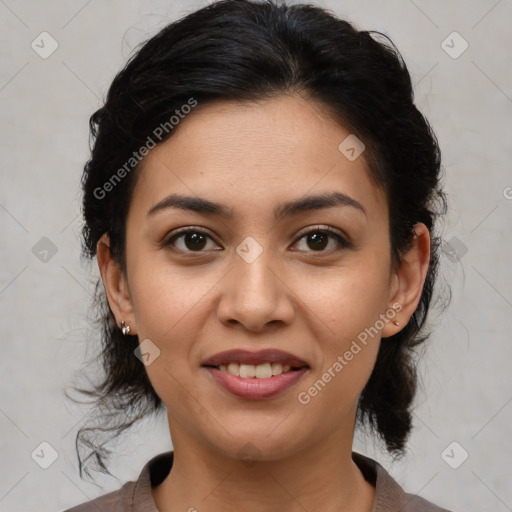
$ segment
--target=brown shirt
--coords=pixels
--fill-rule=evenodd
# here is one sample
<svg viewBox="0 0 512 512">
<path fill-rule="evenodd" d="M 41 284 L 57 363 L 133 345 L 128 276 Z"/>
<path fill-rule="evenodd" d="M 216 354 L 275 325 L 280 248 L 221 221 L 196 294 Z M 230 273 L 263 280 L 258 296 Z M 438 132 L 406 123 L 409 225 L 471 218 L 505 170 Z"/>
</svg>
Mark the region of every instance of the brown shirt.
<svg viewBox="0 0 512 512">
<path fill-rule="evenodd" d="M 107 494 L 63 512 L 158 512 L 151 493 L 151 487 L 157 485 L 163 481 L 169 473 L 172 467 L 174 453 L 170 451 L 157 455 L 146 463 L 136 481 L 127 482 L 118 490 Z M 355 452 L 351 455 L 368 482 L 376 487 L 375 500 L 372 512 L 450 512 L 446 509 L 441 508 L 418 496 L 406 493 L 384 468 L 377 462 L 372 459 Z"/>
</svg>

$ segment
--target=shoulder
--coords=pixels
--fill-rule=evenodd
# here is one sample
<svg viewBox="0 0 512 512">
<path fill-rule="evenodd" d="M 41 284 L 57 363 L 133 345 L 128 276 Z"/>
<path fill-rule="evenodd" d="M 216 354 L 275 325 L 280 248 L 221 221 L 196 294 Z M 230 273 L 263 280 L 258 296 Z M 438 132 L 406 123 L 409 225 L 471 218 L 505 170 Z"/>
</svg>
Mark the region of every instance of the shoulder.
<svg viewBox="0 0 512 512">
<path fill-rule="evenodd" d="M 138 512 L 157 511 L 153 498 L 151 488 L 161 483 L 170 471 L 173 463 L 173 451 L 168 451 L 157 455 L 147 462 L 140 473 L 136 481 L 128 481 L 118 490 L 104 495 L 64 511 L 62 512 Z"/>
<path fill-rule="evenodd" d="M 452 512 L 444 508 L 440 507 L 425 499 L 417 495 L 412 494 L 408 493 L 404 493 L 403 501 L 404 505 L 400 512 Z"/>
<path fill-rule="evenodd" d="M 365 477 L 375 488 L 375 504 L 372 512 L 394 512 L 399 510 L 401 512 L 451 512 L 448 510 L 438 506 L 427 500 L 417 495 L 405 492 L 403 489 L 381 464 L 374 460 L 357 452 L 353 452 L 352 457 Z"/>
<path fill-rule="evenodd" d="M 68 509 L 62 512 L 97 512 L 101 509 L 101 512 L 126 512 L 131 511 L 131 500 L 135 487 L 135 482 L 131 481 L 124 484 L 122 488 L 76 506 Z"/>
</svg>

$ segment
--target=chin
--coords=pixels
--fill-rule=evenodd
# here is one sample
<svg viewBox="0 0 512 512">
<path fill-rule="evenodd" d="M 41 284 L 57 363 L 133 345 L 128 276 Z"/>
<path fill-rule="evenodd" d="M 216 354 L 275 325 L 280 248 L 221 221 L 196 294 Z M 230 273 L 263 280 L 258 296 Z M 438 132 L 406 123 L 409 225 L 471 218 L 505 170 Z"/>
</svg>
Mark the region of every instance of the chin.
<svg viewBox="0 0 512 512">
<path fill-rule="evenodd" d="M 283 459 L 299 451 L 303 444 L 297 435 L 297 431 L 290 431 L 283 429 L 275 428 L 278 423 L 273 422 L 272 427 L 266 428 L 238 428 L 232 430 L 233 436 L 223 432 L 222 439 L 210 439 L 210 443 L 227 457 L 244 461 L 270 461 Z"/>
</svg>

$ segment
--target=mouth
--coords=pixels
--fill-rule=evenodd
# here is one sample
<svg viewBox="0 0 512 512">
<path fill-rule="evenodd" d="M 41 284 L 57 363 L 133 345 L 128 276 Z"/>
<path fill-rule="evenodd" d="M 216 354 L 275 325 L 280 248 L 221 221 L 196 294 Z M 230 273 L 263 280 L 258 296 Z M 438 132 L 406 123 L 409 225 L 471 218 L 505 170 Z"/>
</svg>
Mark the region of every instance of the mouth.
<svg viewBox="0 0 512 512">
<path fill-rule="evenodd" d="M 309 368 L 309 365 L 303 360 L 291 353 L 276 349 L 267 349 L 254 352 L 246 350 L 234 349 L 215 354 L 203 362 L 202 366 L 213 368 L 230 373 L 232 375 L 244 378 L 269 378 L 273 376 L 277 376 L 290 371 L 296 371 L 305 368 Z"/>
<path fill-rule="evenodd" d="M 214 355 L 205 361 L 201 366 L 206 368 L 217 384 L 235 396 L 247 399 L 259 399 L 271 397 L 283 392 L 295 384 L 310 368 L 306 362 L 290 353 L 274 349 L 269 349 L 256 352 L 241 350 L 231 350 Z"/>
<path fill-rule="evenodd" d="M 234 376 L 246 379 L 250 378 L 265 379 L 275 377 L 293 371 L 298 371 L 304 368 L 310 368 L 306 365 L 302 366 L 292 366 L 288 364 L 284 365 L 280 363 L 273 363 L 267 362 L 256 365 L 250 364 L 240 364 L 236 362 L 229 362 L 218 366 L 210 365 L 202 365 L 208 368 L 213 368 L 223 372 L 226 372 Z"/>
</svg>

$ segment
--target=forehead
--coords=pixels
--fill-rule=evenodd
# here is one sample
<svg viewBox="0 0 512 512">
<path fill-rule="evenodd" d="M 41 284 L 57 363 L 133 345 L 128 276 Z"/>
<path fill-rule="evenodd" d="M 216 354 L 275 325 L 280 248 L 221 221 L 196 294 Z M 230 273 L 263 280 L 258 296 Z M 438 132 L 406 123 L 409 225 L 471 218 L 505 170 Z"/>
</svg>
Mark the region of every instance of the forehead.
<svg viewBox="0 0 512 512">
<path fill-rule="evenodd" d="M 235 213 L 250 209 L 255 213 L 260 206 L 268 210 L 269 204 L 282 202 L 283 198 L 295 198 L 306 194 L 337 190 L 357 199 L 380 216 L 387 207 L 384 192 L 373 184 L 363 153 L 352 161 L 340 149 L 340 145 L 351 135 L 349 130 L 335 121 L 323 105 L 296 94 L 255 102 L 223 101 L 199 105 L 174 128 L 172 136 L 152 150 L 141 163 L 132 202 L 142 203 L 146 210 L 170 193 L 176 192 L 214 199 L 232 207 Z"/>
</svg>

